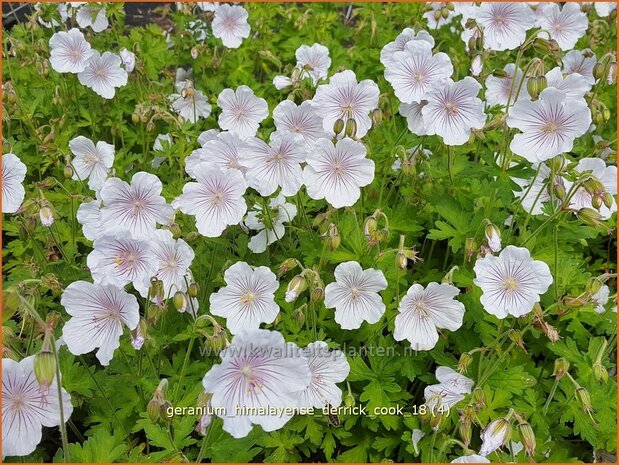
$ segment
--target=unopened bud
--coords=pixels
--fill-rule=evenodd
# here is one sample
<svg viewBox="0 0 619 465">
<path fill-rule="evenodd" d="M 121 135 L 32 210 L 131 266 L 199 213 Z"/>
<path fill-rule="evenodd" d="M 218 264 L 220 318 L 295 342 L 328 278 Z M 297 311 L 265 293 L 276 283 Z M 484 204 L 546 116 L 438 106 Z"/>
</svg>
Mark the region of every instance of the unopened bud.
<svg viewBox="0 0 619 465">
<path fill-rule="evenodd" d="M 501 234 L 499 229 L 494 224 L 490 223 L 485 227 L 485 235 L 488 245 L 492 252 L 499 252 L 501 249 Z"/>
<path fill-rule="evenodd" d="M 49 206 L 45 205 L 46 206 L 41 207 L 39 213 L 41 224 L 46 227 L 50 227 L 54 222 L 54 219 L 52 211 Z"/>
<path fill-rule="evenodd" d="M 485 391 L 481 388 L 478 387 L 473 390 L 472 395 L 472 399 L 478 409 L 484 408 L 486 405 L 486 398 Z"/>
<path fill-rule="evenodd" d="M 387 240 L 389 236 L 389 231 L 387 228 L 383 228 L 379 231 L 378 236 L 378 240 L 382 242 L 383 241 Z"/>
<path fill-rule="evenodd" d="M 575 394 L 582 408 L 585 413 L 589 413 L 593 412 L 593 409 L 589 392 L 583 387 L 580 386 L 575 389 Z"/>
<path fill-rule="evenodd" d="M 440 9 L 434 11 L 434 20 L 438 22 L 441 18 L 442 14 Z"/>
<path fill-rule="evenodd" d="M 278 272 L 278 276 L 280 276 L 297 267 L 298 263 L 294 258 L 290 258 L 285 260 L 280 264 Z"/>
<path fill-rule="evenodd" d="M 549 166 L 554 173 L 555 174 L 561 174 L 566 166 L 566 159 L 564 155 L 560 154 L 552 158 L 549 163 Z"/>
<path fill-rule="evenodd" d="M 213 335 L 207 335 L 205 343 L 207 350 L 212 353 L 218 354 L 228 346 L 229 342 L 226 336 L 226 332 L 221 326 L 217 325 L 214 329 Z"/>
<path fill-rule="evenodd" d="M 528 422 L 524 421 L 518 423 L 518 428 L 519 432 L 521 441 L 524 447 L 525 453 L 531 457 L 535 452 L 536 446 L 536 440 L 535 435 L 531 426 Z"/>
<path fill-rule="evenodd" d="M 349 390 L 344 398 L 344 405 L 347 407 L 353 407 L 356 403 L 354 396 Z"/>
<path fill-rule="evenodd" d="M 372 120 L 374 124 L 374 126 L 376 126 L 380 125 L 383 119 L 383 114 L 381 108 L 377 108 L 372 111 Z"/>
<path fill-rule="evenodd" d="M 553 375 L 555 378 L 560 379 L 569 371 L 570 366 L 570 362 L 565 359 L 566 358 L 561 357 L 555 360 Z"/>
<path fill-rule="evenodd" d="M 56 359 L 53 353 L 49 350 L 45 349 L 35 355 L 34 362 L 34 373 L 36 379 L 41 386 L 48 388 L 53 381 L 56 373 Z"/>
<path fill-rule="evenodd" d="M 613 196 L 609 192 L 605 192 L 603 195 L 602 199 L 604 204 L 607 208 L 611 208 L 614 202 L 614 200 Z"/>
<path fill-rule="evenodd" d="M 343 131 L 345 123 L 344 123 L 343 119 L 337 119 L 334 124 L 333 130 L 336 135 L 340 134 Z"/>
<path fill-rule="evenodd" d="M 147 407 L 147 414 L 152 423 L 156 423 L 159 420 L 160 416 L 160 410 L 161 402 L 155 399 L 152 399 L 148 402 Z"/>
<path fill-rule="evenodd" d="M 173 222 L 167 226 L 169 230 L 172 234 L 174 239 L 178 239 L 180 236 L 182 232 L 180 226 L 175 222 Z"/>
<path fill-rule="evenodd" d="M 199 288 L 198 284 L 194 282 L 193 282 L 189 284 L 187 293 L 191 298 L 195 298 L 198 296 Z"/>
<path fill-rule="evenodd" d="M 65 165 L 63 172 L 64 177 L 68 179 L 70 179 L 73 175 L 73 169 L 71 165 Z"/>
<path fill-rule="evenodd" d="M 310 300 L 313 302 L 318 302 L 323 300 L 324 298 L 324 289 L 321 287 L 317 287 L 312 290 L 312 291 L 310 295 Z"/>
<path fill-rule="evenodd" d="M 174 306 L 177 310 L 181 311 L 186 308 L 187 300 L 185 293 L 181 291 L 177 291 L 174 295 L 173 300 Z"/>
<path fill-rule="evenodd" d="M 293 313 L 293 316 L 299 327 L 302 327 L 305 322 L 306 317 L 302 307 L 298 307 L 300 308 L 295 309 Z"/>
<path fill-rule="evenodd" d="M 458 372 L 462 374 L 466 374 L 473 360 L 472 356 L 469 352 L 465 352 L 461 354 L 457 368 Z"/>
<path fill-rule="evenodd" d="M 396 255 L 396 265 L 399 270 L 405 270 L 407 267 L 408 262 L 408 258 L 406 256 L 403 252 L 398 252 Z"/>
<path fill-rule="evenodd" d="M 601 62 L 597 62 L 594 66 L 592 71 L 593 77 L 597 80 L 602 79 L 604 76 L 604 64 Z"/>
<path fill-rule="evenodd" d="M 444 5 L 441 9 L 441 15 L 443 19 L 447 19 L 449 16 L 449 9 L 445 6 Z"/>
<path fill-rule="evenodd" d="M 554 184 L 553 189 L 553 191 L 555 195 L 558 199 L 563 200 L 565 199 L 566 193 L 565 187 L 561 184 Z"/>
<path fill-rule="evenodd" d="M 598 227 L 602 219 L 601 214 L 592 208 L 585 207 L 581 209 L 577 212 L 577 218 L 581 220 L 585 224 L 592 227 Z"/>
<path fill-rule="evenodd" d="M 307 281 L 305 277 L 299 274 L 293 277 L 288 286 L 287 289 L 285 298 L 286 302 L 291 302 L 295 300 L 307 287 Z"/>
<path fill-rule="evenodd" d="M 173 420 L 174 417 L 173 408 L 172 404 L 167 400 L 160 404 L 159 408 L 160 416 L 163 420 L 168 422 Z"/>
<path fill-rule="evenodd" d="M 365 220 L 364 227 L 364 233 L 366 237 L 370 237 L 375 231 L 376 233 L 377 227 L 378 225 L 377 220 L 374 216 L 370 216 Z"/>
<path fill-rule="evenodd" d="M 357 130 L 357 124 L 355 119 L 353 118 L 349 118 L 346 123 L 345 133 L 347 137 L 353 138 L 356 136 Z"/>
<path fill-rule="evenodd" d="M 609 377 L 608 372 L 605 366 L 600 362 L 596 362 L 593 366 L 593 373 L 596 380 L 597 381 L 602 383 L 606 383 L 608 381 Z"/>
<path fill-rule="evenodd" d="M 475 238 L 470 237 L 465 239 L 465 254 L 467 262 L 471 261 L 472 258 L 476 253 L 478 249 L 478 245 L 475 239 Z"/>
</svg>

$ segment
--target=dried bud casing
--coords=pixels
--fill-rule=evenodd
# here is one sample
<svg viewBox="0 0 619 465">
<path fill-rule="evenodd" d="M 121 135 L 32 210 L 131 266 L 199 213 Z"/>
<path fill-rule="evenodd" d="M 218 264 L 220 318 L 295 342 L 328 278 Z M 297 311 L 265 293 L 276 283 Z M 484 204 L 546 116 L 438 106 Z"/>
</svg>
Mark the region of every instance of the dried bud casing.
<svg viewBox="0 0 619 465">
<path fill-rule="evenodd" d="M 555 360 L 553 375 L 555 378 L 560 379 L 569 371 L 570 366 L 570 362 L 565 359 L 566 358 L 561 357 Z"/>
<path fill-rule="evenodd" d="M 592 413 L 593 409 L 589 392 L 583 387 L 580 386 L 575 389 L 575 395 L 579 402 L 582 408 L 585 413 Z"/>
<path fill-rule="evenodd" d="M 473 360 L 472 356 L 469 352 L 465 352 L 461 354 L 457 368 L 458 372 L 462 374 L 466 374 Z"/>
<path fill-rule="evenodd" d="M 525 453 L 531 457 L 535 452 L 536 446 L 536 440 L 534 432 L 530 424 L 525 421 L 523 421 L 518 424 L 518 428 L 520 435 L 521 441 L 524 447 Z"/>
</svg>

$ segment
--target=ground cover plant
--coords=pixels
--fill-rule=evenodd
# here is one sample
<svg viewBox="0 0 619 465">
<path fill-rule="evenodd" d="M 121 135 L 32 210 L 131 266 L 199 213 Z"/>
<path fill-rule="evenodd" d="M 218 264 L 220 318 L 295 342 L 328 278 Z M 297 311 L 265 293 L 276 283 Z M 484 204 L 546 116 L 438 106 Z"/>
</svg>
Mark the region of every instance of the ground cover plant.
<svg viewBox="0 0 619 465">
<path fill-rule="evenodd" d="M 123 3 L 51 3 L 34 5 L 27 18 L 3 33 L 2 206 L 3 215 L 2 448 L 5 461 L 108 462 L 212 461 L 217 462 L 529 462 L 615 461 L 616 444 L 616 12 L 614 3 L 486 3 L 149 4 L 148 21 L 129 27 Z"/>
</svg>

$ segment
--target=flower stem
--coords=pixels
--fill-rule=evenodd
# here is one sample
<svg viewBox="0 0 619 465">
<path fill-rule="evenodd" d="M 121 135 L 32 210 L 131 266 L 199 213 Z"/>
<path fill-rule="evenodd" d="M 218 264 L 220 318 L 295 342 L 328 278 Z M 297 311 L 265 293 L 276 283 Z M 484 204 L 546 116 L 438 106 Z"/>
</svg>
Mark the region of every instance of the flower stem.
<svg viewBox="0 0 619 465">
<path fill-rule="evenodd" d="M 67 463 L 71 463 L 68 445 L 68 439 L 66 425 L 64 415 L 64 411 L 61 381 L 61 375 L 59 366 L 60 364 L 55 341 L 52 336 L 52 341 L 51 345 L 53 354 L 56 361 L 56 381 L 58 397 L 60 418 L 60 423 L 59 425 L 63 450 L 64 460 Z"/>
</svg>

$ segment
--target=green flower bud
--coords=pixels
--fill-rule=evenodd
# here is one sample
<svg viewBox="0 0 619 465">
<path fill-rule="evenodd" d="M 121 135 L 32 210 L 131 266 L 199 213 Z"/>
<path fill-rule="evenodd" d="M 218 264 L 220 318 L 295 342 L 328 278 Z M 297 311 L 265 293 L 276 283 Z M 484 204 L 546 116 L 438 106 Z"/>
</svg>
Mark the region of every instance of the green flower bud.
<svg viewBox="0 0 619 465">
<path fill-rule="evenodd" d="M 408 262 L 408 258 L 406 256 L 403 252 L 398 252 L 396 255 L 396 267 L 400 270 L 405 270 L 407 267 Z"/>
<path fill-rule="evenodd" d="M 56 358 L 52 352 L 45 349 L 35 355 L 34 362 L 34 371 L 35 377 L 40 385 L 46 388 L 50 386 L 54 379 L 56 372 Z"/>
<path fill-rule="evenodd" d="M 443 19 L 447 19 L 449 16 L 449 9 L 445 6 L 443 6 L 440 11 L 441 11 L 441 15 Z"/>
<path fill-rule="evenodd" d="M 181 291 L 177 291 L 174 296 L 173 299 L 174 306 L 177 310 L 181 311 L 182 310 L 186 307 L 187 301 L 185 293 Z"/>
<path fill-rule="evenodd" d="M 304 276 L 299 274 L 299 275 L 294 276 L 290 282 L 287 287 L 286 298 L 284 299 L 288 302 L 293 302 L 307 287 L 307 281 Z"/>
<path fill-rule="evenodd" d="M 63 172 L 64 177 L 68 179 L 70 179 L 73 175 L 73 169 L 71 165 L 67 164 L 68 165 L 65 165 Z"/>
<path fill-rule="evenodd" d="M 147 414 L 152 423 L 157 423 L 160 417 L 160 410 L 161 402 L 155 399 L 152 399 L 148 402 L 147 407 Z"/>
<path fill-rule="evenodd" d="M 602 79 L 604 76 L 604 64 L 601 62 L 597 62 L 594 66 L 592 71 L 593 77 L 597 80 Z"/>
<path fill-rule="evenodd" d="M 434 13 L 434 20 L 438 22 L 441 18 L 442 14 L 441 10 L 435 10 Z"/>
<path fill-rule="evenodd" d="M 278 276 L 280 276 L 297 267 L 298 263 L 294 258 L 290 258 L 285 260 L 280 264 L 278 272 Z"/>
<path fill-rule="evenodd" d="M 334 122 L 333 130 L 336 135 L 340 134 L 343 131 L 344 127 L 344 120 L 340 118 L 341 119 L 337 119 L 335 123 Z"/>
<path fill-rule="evenodd" d="M 579 402 L 584 412 L 589 414 L 593 412 L 593 409 L 589 392 L 583 387 L 580 386 L 575 389 L 575 395 Z"/>
<path fill-rule="evenodd" d="M 169 401 L 165 400 L 164 402 L 160 404 L 159 409 L 160 418 L 167 422 L 168 422 L 172 421 L 174 417 L 173 408 L 172 404 Z"/>
<path fill-rule="evenodd" d="M 577 216 L 583 223 L 592 227 L 597 227 L 601 223 L 602 219 L 601 215 L 595 210 L 591 208 L 586 207 L 581 209 L 577 212 Z"/>
<path fill-rule="evenodd" d="M 569 370 L 570 366 L 570 362 L 565 359 L 566 358 L 561 357 L 555 360 L 553 375 L 556 379 L 561 379 Z"/>
<path fill-rule="evenodd" d="M 536 440 L 535 435 L 531 426 L 528 422 L 524 421 L 518 423 L 518 428 L 520 435 L 521 441 L 524 447 L 525 453 L 531 457 L 535 452 L 536 446 Z"/>
<path fill-rule="evenodd" d="M 381 109 L 377 108 L 372 111 L 372 120 L 374 124 L 374 126 L 376 126 L 380 125 L 383 119 L 383 113 Z"/>
<path fill-rule="evenodd" d="M 168 226 L 169 231 L 172 233 L 174 239 L 178 239 L 180 236 L 182 232 L 180 227 L 175 221 Z"/>
<path fill-rule="evenodd" d="M 345 133 L 347 137 L 353 138 L 356 136 L 357 130 L 357 124 L 355 119 L 353 118 L 349 118 L 346 123 Z"/>
<path fill-rule="evenodd" d="M 603 198 L 599 195 L 595 194 L 591 199 L 591 203 L 593 207 L 594 208 L 598 210 L 600 209 L 603 203 Z"/>
<path fill-rule="evenodd" d="M 370 216 L 368 217 L 367 217 L 364 223 L 364 234 L 368 237 L 369 237 L 375 232 L 376 232 L 378 225 L 377 220 L 374 216 Z"/>
<path fill-rule="evenodd" d="M 555 195 L 558 199 L 563 200 L 565 199 L 566 193 L 565 187 L 561 184 L 555 184 L 553 187 L 553 191 Z"/>
<path fill-rule="evenodd" d="M 605 192 L 602 197 L 604 205 L 608 208 L 611 208 L 612 205 L 614 200 L 612 194 L 608 193 L 610 192 Z"/>
<path fill-rule="evenodd" d="M 465 352 L 461 354 L 458 365 L 457 369 L 459 373 L 464 374 L 466 374 L 473 360 L 472 356 L 469 352 Z"/>
<path fill-rule="evenodd" d="M 349 390 L 345 396 L 344 399 L 344 405 L 347 407 L 351 407 L 355 406 L 356 402 L 354 395 Z"/>
<path fill-rule="evenodd" d="M 528 79 L 527 84 L 527 90 L 532 99 L 536 99 L 539 95 L 539 93 L 537 83 L 537 77 L 533 76 Z"/>
<path fill-rule="evenodd" d="M 303 309 L 304 306 L 298 308 L 294 310 L 293 315 L 293 316 L 299 327 L 302 327 L 305 322 L 306 317 L 305 316 Z"/>
<path fill-rule="evenodd" d="M 312 291 L 310 295 L 310 300 L 313 302 L 318 302 L 324 299 L 324 289 L 321 287 L 317 287 L 312 290 Z"/>
<path fill-rule="evenodd" d="M 567 164 L 566 159 L 564 155 L 560 154 L 552 158 L 549 163 L 549 166 L 551 169 L 555 174 L 559 174 L 563 172 Z"/>
<path fill-rule="evenodd" d="M 486 405 L 486 398 L 485 391 L 482 389 L 478 387 L 473 390 L 472 395 L 472 399 L 477 407 L 478 408 L 480 409 L 485 407 Z"/>
<path fill-rule="evenodd" d="M 606 384 L 609 378 L 608 372 L 605 366 L 600 362 L 596 362 L 593 366 L 593 373 L 596 380 L 596 381 Z"/>
<path fill-rule="evenodd" d="M 187 293 L 190 297 L 195 298 L 198 296 L 199 288 L 198 284 L 195 282 L 193 282 L 189 284 Z"/>
</svg>

